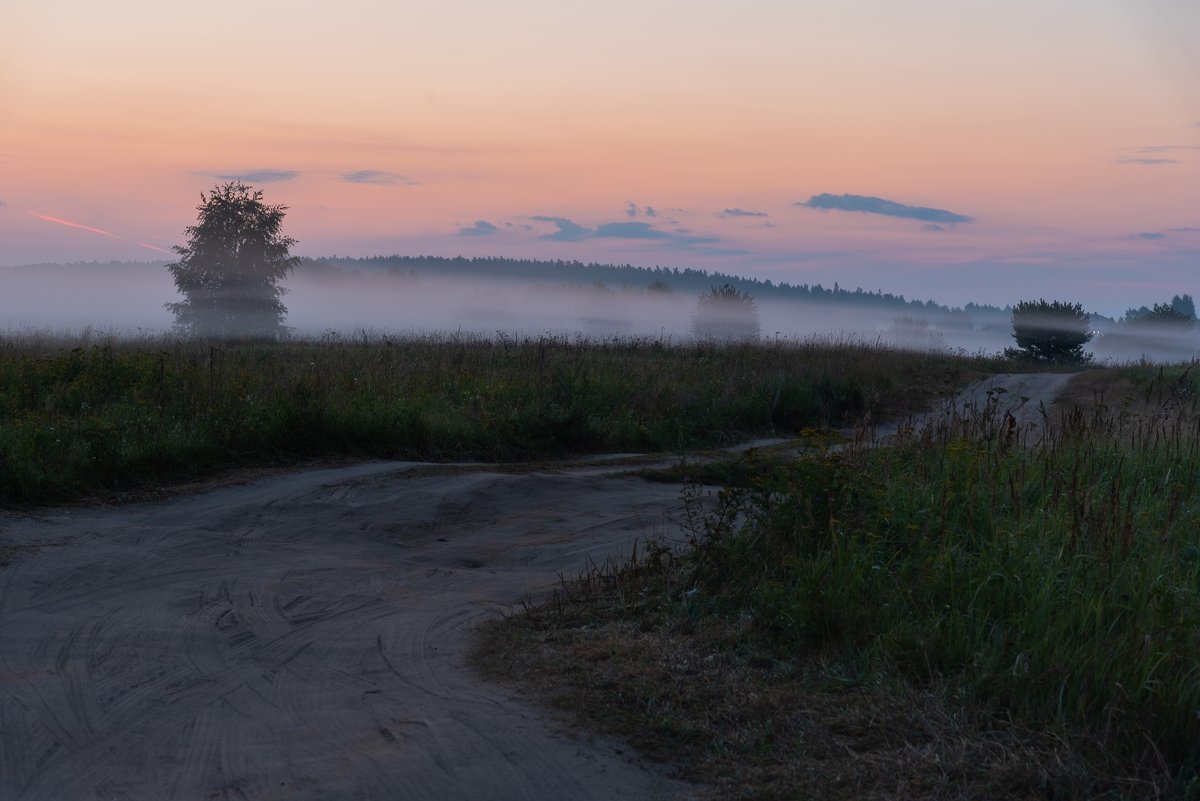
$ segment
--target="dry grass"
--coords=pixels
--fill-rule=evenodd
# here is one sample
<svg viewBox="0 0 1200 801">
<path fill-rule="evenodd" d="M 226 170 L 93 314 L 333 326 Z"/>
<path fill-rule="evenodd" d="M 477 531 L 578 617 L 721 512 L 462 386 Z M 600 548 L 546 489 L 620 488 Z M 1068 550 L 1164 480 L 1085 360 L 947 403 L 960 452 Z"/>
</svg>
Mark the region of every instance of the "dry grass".
<svg viewBox="0 0 1200 801">
<path fill-rule="evenodd" d="M 1156 797 L 1158 788 L 1140 779 L 1111 775 L 1099 757 L 1089 760 L 1050 735 L 1035 733 L 955 703 L 944 691 L 860 676 L 813 653 L 797 661 L 780 661 L 746 646 L 741 632 L 712 623 L 691 629 L 626 619 L 599 594 L 585 599 L 575 587 L 572 602 L 484 625 L 475 644 L 474 662 L 487 677 L 514 685 L 538 701 L 572 713 L 579 725 L 624 739 L 648 758 L 669 764 L 683 778 L 710 787 L 713 798 L 762 799 L 1040 799 Z"/>
<path fill-rule="evenodd" d="M 713 506 L 691 500 L 693 542 L 681 551 L 652 545 L 622 565 L 589 570 L 535 606 L 483 628 L 474 658 L 484 672 L 577 715 L 579 723 L 622 738 L 723 798 L 1091 799 L 1199 797 L 1196 672 L 1199 484 L 1185 465 L 1195 464 L 1200 427 L 1196 379 L 1186 365 L 1083 373 L 1072 390 L 1090 405 L 1064 404 L 1037 427 L 1017 426 L 989 405 L 897 439 L 888 448 L 846 446 L 709 464 L 690 473 L 731 485 Z"/>
</svg>

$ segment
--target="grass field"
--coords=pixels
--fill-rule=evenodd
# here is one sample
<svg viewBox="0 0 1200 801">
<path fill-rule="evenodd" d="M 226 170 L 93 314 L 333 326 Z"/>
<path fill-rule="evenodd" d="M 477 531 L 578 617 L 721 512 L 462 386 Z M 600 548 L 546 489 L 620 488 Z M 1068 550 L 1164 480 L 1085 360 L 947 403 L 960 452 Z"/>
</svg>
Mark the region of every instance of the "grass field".
<svg viewBox="0 0 1200 801">
<path fill-rule="evenodd" d="M 108 340 L 24 336 L 0 338 L 0 503 L 36 503 L 99 495 L 205 476 L 233 467 L 294 463 L 311 458 L 350 457 L 504 461 L 618 450 L 668 452 L 731 443 L 751 436 L 850 423 L 863 414 L 895 415 L 919 408 L 997 362 L 979 358 L 919 356 L 861 343 L 774 342 L 770 344 L 723 346 L 640 339 L 587 340 L 558 337 L 433 338 L 337 337 L 281 343 L 210 344 L 166 339 Z"/>
<path fill-rule="evenodd" d="M 1197 373 L 1185 366 L 1088 371 L 1072 384 L 1070 409 L 1054 425 L 1022 429 L 986 408 L 922 431 L 904 430 L 887 448 L 842 441 L 830 429 L 927 409 L 977 376 L 1013 368 L 996 359 L 909 353 L 860 342 L 785 341 L 725 346 L 640 339 L 335 337 L 275 344 L 24 337 L 0 338 L 0 505 L 20 505 L 106 497 L 252 466 L 287 466 L 314 459 L 375 458 L 509 462 L 611 451 L 684 452 L 770 434 L 798 436 L 806 446 L 662 472 L 650 478 L 681 482 L 693 515 L 693 543 L 682 551 L 648 543 L 632 562 L 590 572 L 541 604 L 483 631 L 480 659 L 496 677 L 516 680 L 719 789 L 727 797 L 766 798 L 1047 798 L 1200 797 L 1200 418 Z"/>
<path fill-rule="evenodd" d="M 1013 427 L 990 406 L 923 431 L 904 431 L 890 447 L 831 446 L 818 437 L 800 454 L 753 454 L 736 462 L 683 466 L 655 477 L 664 480 L 718 481 L 726 485 L 714 506 L 698 504 L 692 545 L 681 551 L 651 544 L 631 563 L 597 570 L 565 585 L 550 601 L 493 626 L 480 643 L 480 661 L 496 676 L 519 677 L 598 727 L 631 739 L 650 753 L 684 766 L 686 775 L 718 785 L 724 798 L 1105 798 L 1200 797 L 1200 414 L 1196 377 L 1189 369 L 1142 366 L 1087 375 L 1090 404 L 1066 410 L 1053 426 Z M 694 483 L 686 491 L 696 500 L 704 491 Z"/>
</svg>

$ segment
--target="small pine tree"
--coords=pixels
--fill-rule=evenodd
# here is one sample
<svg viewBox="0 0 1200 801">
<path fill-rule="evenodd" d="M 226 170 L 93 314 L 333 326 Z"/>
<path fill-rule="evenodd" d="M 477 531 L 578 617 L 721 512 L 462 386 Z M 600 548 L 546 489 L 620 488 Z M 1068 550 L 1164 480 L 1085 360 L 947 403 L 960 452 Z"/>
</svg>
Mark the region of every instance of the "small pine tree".
<svg viewBox="0 0 1200 801">
<path fill-rule="evenodd" d="M 262 193 L 235 180 L 215 187 L 206 197 L 202 192 L 196 224 L 185 229 L 188 244 L 172 248 L 181 259 L 168 267 L 183 300 L 165 305 L 175 315 L 177 330 L 192 336 L 219 338 L 276 338 L 286 331 L 282 323 L 287 310 L 280 299 L 286 290 L 278 284 L 300 261 L 289 254 L 296 241 L 280 232 L 287 206 L 268 206 L 262 202 Z"/>
<path fill-rule="evenodd" d="M 760 326 L 757 309 L 753 297 L 748 293 L 740 291 L 730 284 L 711 287 L 710 292 L 699 297 L 695 314 L 692 321 L 692 332 L 696 339 L 729 341 L 746 340 L 756 340 L 760 334 Z"/>
<path fill-rule="evenodd" d="M 1011 358 L 1024 359 L 1057 364 L 1085 364 L 1091 360 L 1091 355 L 1084 353 L 1083 348 L 1092 338 L 1089 315 L 1083 311 L 1081 304 L 1072 304 L 1067 302 L 1038 300 L 1020 302 L 1013 308 L 1011 320 L 1017 347 L 1005 349 L 1005 355 Z"/>
</svg>

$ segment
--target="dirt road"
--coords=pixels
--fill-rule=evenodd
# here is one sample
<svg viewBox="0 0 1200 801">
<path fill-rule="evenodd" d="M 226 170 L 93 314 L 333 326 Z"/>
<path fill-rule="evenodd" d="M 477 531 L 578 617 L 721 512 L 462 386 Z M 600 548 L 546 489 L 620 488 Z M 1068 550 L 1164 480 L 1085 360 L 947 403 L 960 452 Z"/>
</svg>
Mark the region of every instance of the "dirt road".
<svg viewBox="0 0 1200 801">
<path fill-rule="evenodd" d="M 1043 424 L 1042 413 L 1044 409 L 1052 420 L 1057 413 L 1050 408 L 1066 389 L 1074 373 L 1010 373 L 993 375 L 975 383 L 941 404 L 935 409 L 905 421 L 888 421 L 873 427 L 872 432 L 875 442 L 884 443 L 902 427 L 914 426 L 920 428 L 946 420 L 948 415 L 969 417 L 987 409 L 990 403 L 995 403 L 994 420 L 1003 420 L 1005 413 L 1011 413 L 1019 426 L 1039 426 Z"/>
<path fill-rule="evenodd" d="M 207 799 L 630 799 L 691 797 L 691 790 L 634 764 L 612 744 L 575 737 L 499 688 L 484 685 L 464 667 L 465 634 L 472 625 L 592 559 L 627 550 L 634 540 L 669 527 L 679 488 L 581 471 L 507 475 L 492 473 L 404 477 L 405 465 L 385 464 L 297 474 L 174 500 L 107 509 L 50 513 L 40 518 L 0 518 L 0 545 L 35 545 L 0 570 L 0 799 L 28 801 Z"/>
<path fill-rule="evenodd" d="M 0 799 L 7 801 L 143 801 L 169 799 L 407 799 L 680 799 L 698 794 L 633 762 L 612 743 L 576 737 L 504 690 L 481 683 L 464 665 L 467 632 L 473 624 L 593 560 L 625 553 L 636 539 L 678 532 L 679 487 L 613 476 L 608 466 L 515 475 L 484 472 L 431 475 L 396 462 L 301 473 L 164 501 L 111 508 L 55 511 L 36 517 L 0 517 L 0 552 L 14 555 L 0 571 Z M 1051 401 L 1067 379 L 1046 375 L 1001 377 L 1008 398 Z"/>
<path fill-rule="evenodd" d="M 1041 407 L 1049 408 L 1063 391 L 1075 373 L 1024 373 L 1020 374 L 999 374 L 977 383 L 960 394 L 955 401 L 960 411 L 970 408 L 983 409 L 990 398 L 994 398 L 1001 412 L 1010 411 L 1020 424 L 1041 422 Z"/>
</svg>

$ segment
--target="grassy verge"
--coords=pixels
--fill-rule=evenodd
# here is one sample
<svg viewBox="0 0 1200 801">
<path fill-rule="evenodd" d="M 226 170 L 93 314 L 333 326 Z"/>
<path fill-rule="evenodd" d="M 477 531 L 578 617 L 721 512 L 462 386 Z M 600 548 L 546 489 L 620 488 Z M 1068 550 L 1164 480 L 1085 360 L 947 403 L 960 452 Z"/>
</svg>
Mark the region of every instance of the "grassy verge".
<svg viewBox="0 0 1200 801">
<path fill-rule="evenodd" d="M 989 407 L 924 432 L 905 432 L 888 448 L 813 446 L 801 455 L 761 457 L 704 469 L 729 484 L 714 505 L 692 504 L 697 522 L 691 546 L 681 551 L 654 546 L 632 563 L 567 583 L 549 603 L 493 625 L 481 638 L 478 661 L 499 677 L 532 679 L 553 700 L 718 788 L 721 797 L 774 798 L 1083 798 L 1200 797 L 1200 457 L 1200 417 L 1194 380 L 1187 371 L 1133 368 L 1117 376 L 1141 393 L 1091 407 L 1065 410 L 1052 430 L 1010 426 Z"/>
<path fill-rule="evenodd" d="M 194 478 L 234 467 L 296 462 L 321 456 L 507 461 L 615 450 L 674 451 L 729 443 L 748 436 L 850 422 L 867 411 L 880 416 L 906 413 L 957 387 L 975 372 L 998 368 L 996 361 L 949 356 L 932 358 L 860 343 L 775 342 L 761 345 L 682 344 L 638 339 L 591 341 L 549 337 L 523 339 L 339 337 L 284 343 L 209 344 L 167 340 L 66 342 L 52 339 L 0 338 L 0 502 L 36 503 Z"/>
</svg>

